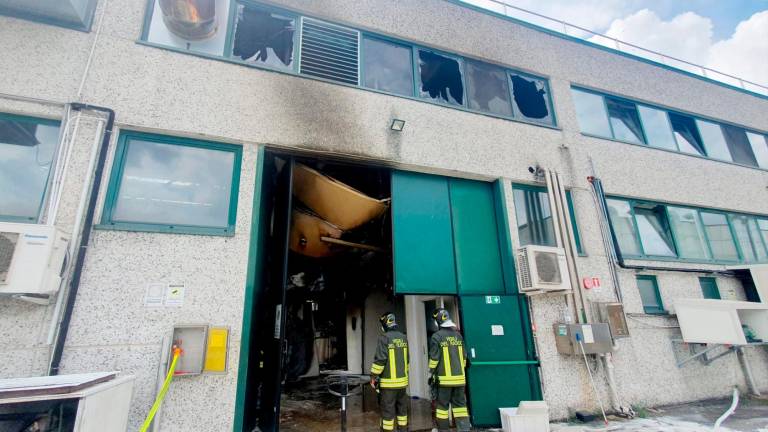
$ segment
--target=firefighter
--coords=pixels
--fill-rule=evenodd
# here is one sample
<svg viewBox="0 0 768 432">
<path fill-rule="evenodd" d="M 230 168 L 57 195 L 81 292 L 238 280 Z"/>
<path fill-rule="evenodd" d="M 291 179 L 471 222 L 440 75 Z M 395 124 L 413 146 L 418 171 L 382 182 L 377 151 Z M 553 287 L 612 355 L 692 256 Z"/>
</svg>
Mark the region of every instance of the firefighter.
<svg viewBox="0 0 768 432">
<path fill-rule="evenodd" d="M 436 323 L 439 330 L 432 335 L 429 346 L 429 356 L 430 384 L 436 385 L 436 406 L 435 415 L 439 431 L 446 432 L 450 431 L 449 406 L 451 408 L 458 432 L 470 431 L 469 415 L 465 392 L 466 381 L 465 377 L 466 355 L 463 338 L 452 321 L 449 312 L 442 307 L 433 312 L 432 316 Z"/>
<path fill-rule="evenodd" d="M 407 394 L 409 361 L 408 356 L 408 344 L 405 334 L 399 331 L 394 314 L 388 311 L 379 318 L 383 333 L 379 338 L 374 360 L 371 369 L 371 385 L 380 392 L 381 427 L 382 431 L 408 431 L 408 416 L 409 398 Z"/>
</svg>

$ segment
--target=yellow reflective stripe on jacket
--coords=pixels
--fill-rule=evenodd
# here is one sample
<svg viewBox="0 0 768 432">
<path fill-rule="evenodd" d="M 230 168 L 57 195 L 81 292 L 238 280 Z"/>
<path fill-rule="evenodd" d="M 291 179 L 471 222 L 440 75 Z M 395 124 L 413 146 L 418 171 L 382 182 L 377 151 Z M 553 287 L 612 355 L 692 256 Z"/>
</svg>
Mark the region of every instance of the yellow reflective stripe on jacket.
<svg viewBox="0 0 768 432">
<path fill-rule="evenodd" d="M 452 376 L 452 370 L 449 351 L 447 346 L 442 347 L 443 361 L 443 366 L 445 371 L 445 375 L 440 376 L 441 382 L 443 378 L 450 379 Z"/>
<path fill-rule="evenodd" d="M 382 429 L 385 430 L 394 430 L 394 420 L 382 420 Z"/>
<path fill-rule="evenodd" d="M 409 364 L 408 349 L 406 346 L 403 350 L 403 359 L 405 367 L 406 376 L 408 376 L 409 372 Z"/>
<path fill-rule="evenodd" d="M 404 388 L 408 386 L 408 379 L 406 376 L 405 378 L 393 379 L 386 378 L 382 378 L 380 382 L 380 388 L 388 388 L 395 389 Z"/>
<path fill-rule="evenodd" d="M 383 372 L 384 368 L 384 365 L 379 365 L 375 363 L 373 363 L 371 367 L 371 373 L 375 375 L 379 375 Z"/>
<path fill-rule="evenodd" d="M 469 417 L 468 410 L 466 407 L 462 407 L 458 408 L 452 408 L 453 414 L 455 418 L 464 417 Z"/>
<path fill-rule="evenodd" d="M 463 346 L 459 345 L 461 346 L 456 347 L 458 348 L 458 352 L 462 367 L 462 375 L 464 370 L 464 369 L 466 366 L 466 360 L 464 356 L 463 350 Z"/>
<path fill-rule="evenodd" d="M 429 362 L 429 369 L 433 369 L 437 367 L 438 365 L 438 360 L 434 360 L 430 359 Z"/>
<path fill-rule="evenodd" d="M 436 418 L 439 419 L 447 419 L 449 418 L 449 414 L 448 410 L 436 409 Z"/>
<path fill-rule="evenodd" d="M 393 379 L 397 378 L 397 368 L 394 348 L 389 348 L 388 350 L 389 368 L 389 374 L 391 379 Z"/>
<path fill-rule="evenodd" d="M 399 426 L 407 426 L 408 421 L 408 417 L 406 416 L 397 416 L 397 422 Z"/>
</svg>

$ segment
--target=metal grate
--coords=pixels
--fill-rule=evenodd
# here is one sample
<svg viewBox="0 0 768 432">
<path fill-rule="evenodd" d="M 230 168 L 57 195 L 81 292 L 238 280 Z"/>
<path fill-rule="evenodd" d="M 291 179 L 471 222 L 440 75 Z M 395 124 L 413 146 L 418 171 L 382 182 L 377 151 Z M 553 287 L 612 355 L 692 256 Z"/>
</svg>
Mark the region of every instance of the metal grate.
<svg viewBox="0 0 768 432">
<path fill-rule="evenodd" d="M 0 283 L 6 283 L 13 257 L 18 241 L 19 235 L 18 233 L 4 232 L 0 232 Z"/>
<path fill-rule="evenodd" d="M 518 268 L 520 279 L 521 289 L 527 290 L 532 288 L 532 283 L 529 265 L 527 254 L 523 249 L 518 254 Z"/>
<path fill-rule="evenodd" d="M 340 82 L 357 85 L 359 84 L 359 32 L 312 19 L 302 18 L 301 46 L 300 59 L 300 73 Z"/>
</svg>

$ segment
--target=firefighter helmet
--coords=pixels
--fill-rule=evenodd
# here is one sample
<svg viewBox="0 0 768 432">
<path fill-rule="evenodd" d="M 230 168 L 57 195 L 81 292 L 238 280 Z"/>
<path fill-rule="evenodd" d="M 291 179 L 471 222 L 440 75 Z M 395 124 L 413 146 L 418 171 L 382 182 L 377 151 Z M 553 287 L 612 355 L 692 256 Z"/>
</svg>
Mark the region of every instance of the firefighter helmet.
<svg viewBox="0 0 768 432">
<path fill-rule="evenodd" d="M 394 329 L 397 327 L 396 319 L 394 313 L 390 312 L 387 312 L 380 316 L 379 320 L 381 325 L 382 330 L 386 332 L 386 331 Z"/>
<path fill-rule="evenodd" d="M 436 323 L 438 327 L 444 327 L 444 324 L 452 323 L 450 315 L 448 311 L 444 308 L 438 308 L 433 312 L 432 316 Z"/>
</svg>

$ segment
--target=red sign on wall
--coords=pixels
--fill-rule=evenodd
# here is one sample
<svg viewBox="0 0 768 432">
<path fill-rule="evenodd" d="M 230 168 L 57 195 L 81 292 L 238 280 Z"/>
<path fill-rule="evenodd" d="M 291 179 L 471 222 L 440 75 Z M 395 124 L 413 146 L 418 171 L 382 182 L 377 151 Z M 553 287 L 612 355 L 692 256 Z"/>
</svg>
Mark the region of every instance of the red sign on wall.
<svg viewBox="0 0 768 432">
<path fill-rule="evenodd" d="M 586 290 L 587 289 L 597 288 L 601 286 L 599 277 L 586 277 L 584 278 L 583 279 L 583 286 Z"/>
</svg>

